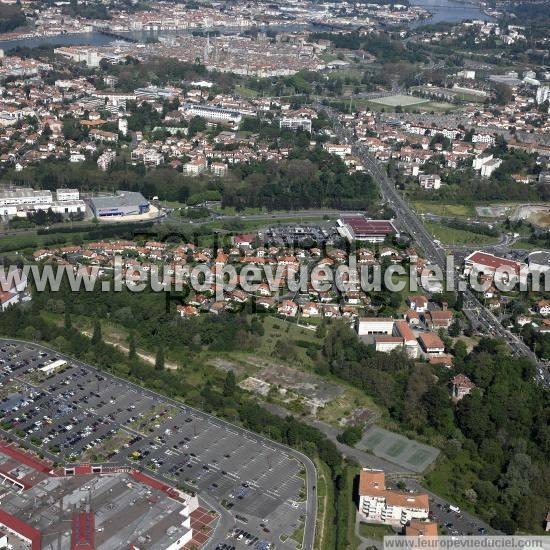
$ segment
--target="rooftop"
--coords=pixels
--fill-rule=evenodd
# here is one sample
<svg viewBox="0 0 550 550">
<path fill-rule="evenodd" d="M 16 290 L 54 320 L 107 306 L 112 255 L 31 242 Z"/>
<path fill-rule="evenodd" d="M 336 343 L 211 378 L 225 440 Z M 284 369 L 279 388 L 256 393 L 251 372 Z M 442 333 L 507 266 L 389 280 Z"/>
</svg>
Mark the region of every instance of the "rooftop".
<svg viewBox="0 0 550 550">
<path fill-rule="evenodd" d="M 343 224 L 349 226 L 356 236 L 369 235 L 376 236 L 380 235 L 382 236 L 397 232 L 397 231 L 391 220 L 370 220 L 360 215 L 348 215 L 346 216 L 342 216 L 341 220 Z"/>
<path fill-rule="evenodd" d="M 0 441 L 0 475 L 10 483 L 4 483 L 4 490 L 0 503 L 0 523 L 33 541 L 32 550 L 38 550 L 45 547 L 54 547 L 59 543 L 61 548 L 108 550 L 114 548 L 133 547 L 159 550 L 175 545 L 182 546 L 191 540 L 190 505 L 187 495 L 143 473 L 127 469 L 104 468 L 101 473 L 92 473 L 92 467 L 87 465 L 52 470 L 50 463 L 40 460 L 10 444 Z"/>
<path fill-rule="evenodd" d="M 126 206 L 133 207 L 137 207 L 144 204 L 148 204 L 148 202 L 142 194 L 138 192 L 124 191 L 117 191 L 115 196 L 107 196 L 95 197 L 91 199 L 96 209 L 116 208 Z"/>
</svg>

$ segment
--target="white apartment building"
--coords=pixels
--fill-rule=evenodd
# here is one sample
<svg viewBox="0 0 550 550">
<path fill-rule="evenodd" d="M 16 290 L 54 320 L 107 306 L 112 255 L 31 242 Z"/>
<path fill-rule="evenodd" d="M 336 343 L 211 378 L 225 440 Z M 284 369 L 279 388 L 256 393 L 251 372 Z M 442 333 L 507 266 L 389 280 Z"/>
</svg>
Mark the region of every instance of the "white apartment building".
<svg viewBox="0 0 550 550">
<path fill-rule="evenodd" d="M 380 523 L 400 527 L 415 519 L 422 520 L 428 519 L 429 513 L 429 502 L 428 495 L 424 493 L 412 493 L 389 490 L 385 488 L 385 475 L 383 471 L 364 468 L 360 471 L 359 488 L 359 513 L 362 520 L 371 523 Z"/>
<path fill-rule="evenodd" d="M 183 110 L 185 114 L 191 117 L 198 116 L 213 122 L 230 123 L 236 125 L 240 124 L 242 117 L 241 113 L 235 110 L 206 105 L 202 105 L 186 103 L 183 107 Z"/>
<path fill-rule="evenodd" d="M 184 165 L 183 169 L 185 174 L 191 176 L 197 176 L 206 171 L 207 169 L 207 164 L 206 159 L 200 157 L 197 158 L 193 159 Z"/>
<path fill-rule="evenodd" d="M 474 134 L 472 137 L 472 143 L 484 143 L 489 145 L 493 145 L 495 141 L 495 138 L 489 134 Z"/>
<path fill-rule="evenodd" d="M 98 167 L 103 171 L 107 171 L 109 167 L 114 161 L 116 157 L 116 153 L 111 150 L 106 150 L 98 157 L 97 162 Z"/>
<path fill-rule="evenodd" d="M 536 96 L 536 100 L 537 104 L 541 104 L 545 102 L 546 101 L 550 101 L 550 86 L 541 86 L 537 88 Z"/>
<path fill-rule="evenodd" d="M 72 189 L 65 188 L 61 189 L 56 189 L 56 197 L 57 201 L 63 202 L 68 201 L 78 201 L 80 198 L 78 189 Z"/>
<path fill-rule="evenodd" d="M 441 186 L 441 179 L 439 175 L 435 174 L 421 174 L 419 177 L 419 182 L 422 188 L 427 189 L 439 189 Z"/>
<path fill-rule="evenodd" d="M 485 163 L 481 166 L 481 176 L 486 178 L 490 177 L 495 170 L 501 165 L 503 161 L 500 159 L 494 158 Z"/>
<path fill-rule="evenodd" d="M 298 117 L 282 117 L 279 124 L 281 128 L 287 128 L 295 131 L 296 130 L 301 129 L 308 132 L 312 132 L 312 122 L 310 118 Z"/>
<path fill-rule="evenodd" d="M 475 70 L 462 70 L 457 73 L 458 78 L 459 77 L 465 79 L 475 79 L 476 74 Z"/>
<path fill-rule="evenodd" d="M 347 155 L 351 155 L 352 149 L 351 145 L 341 144 L 335 144 L 327 143 L 322 146 L 329 153 L 338 156 L 342 158 L 346 157 Z"/>
<path fill-rule="evenodd" d="M 476 157 L 473 161 L 472 165 L 475 170 L 480 170 L 481 176 L 484 177 L 490 177 L 495 170 L 502 164 L 502 160 L 497 158 L 493 158 L 493 154 L 489 155 Z"/>
<path fill-rule="evenodd" d="M 216 176 L 219 177 L 225 177 L 228 171 L 228 169 L 227 165 L 221 162 L 213 162 L 210 167 L 211 172 Z"/>
</svg>

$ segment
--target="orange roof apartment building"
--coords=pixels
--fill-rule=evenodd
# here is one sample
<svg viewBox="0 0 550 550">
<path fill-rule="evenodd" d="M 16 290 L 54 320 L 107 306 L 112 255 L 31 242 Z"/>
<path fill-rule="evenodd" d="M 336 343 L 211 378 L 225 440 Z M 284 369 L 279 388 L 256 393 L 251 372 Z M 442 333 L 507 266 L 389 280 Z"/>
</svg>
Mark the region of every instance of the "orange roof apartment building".
<svg viewBox="0 0 550 550">
<path fill-rule="evenodd" d="M 423 493 L 410 493 L 386 489 L 385 482 L 385 473 L 381 470 L 363 468 L 360 473 L 359 486 L 359 511 L 364 521 L 374 523 L 380 523 L 397 526 L 402 526 L 415 519 L 420 520 L 427 520 L 429 513 L 429 502 L 428 495 Z"/>
</svg>

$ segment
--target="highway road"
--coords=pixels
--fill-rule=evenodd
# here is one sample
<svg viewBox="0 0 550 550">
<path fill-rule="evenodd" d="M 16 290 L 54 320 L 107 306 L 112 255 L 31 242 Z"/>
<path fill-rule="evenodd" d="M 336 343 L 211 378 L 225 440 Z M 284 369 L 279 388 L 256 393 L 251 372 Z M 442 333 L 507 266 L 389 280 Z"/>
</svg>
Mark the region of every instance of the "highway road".
<svg viewBox="0 0 550 550">
<path fill-rule="evenodd" d="M 339 139 L 347 143 L 353 144 L 353 153 L 359 157 L 368 171 L 378 183 L 383 198 L 393 209 L 398 223 L 404 231 L 408 232 L 423 251 L 427 260 L 441 269 L 446 274 L 446 253 L 445 249 L 437 245 L 423 224 L 421 220 L 398 192 L 379 163 L 368 151 L 364 145 L 356 140 L 352 130 L 343 126 L 340 121 L 337 112 L 330 108 L 316 104 L 316 109 L 324 109 L 327 113 L 333 124 L 334 129 Z M 540 362 L 532 350 L 516 335 L 505 329 L 491 311 L 484 307 L 471 290 L 467 288 L 463 293 L 464 299 L 463 311 L 474 329 L 484 334 L 502 338 L 509 346 L 514 355 L 527 357 L 535 362 L 537 366 L 537 381 L 547 386 L 550 386 L 550 372 L 547 366 Z M 453 280 L 458 279 L 453 275 Z"/>
</svg>

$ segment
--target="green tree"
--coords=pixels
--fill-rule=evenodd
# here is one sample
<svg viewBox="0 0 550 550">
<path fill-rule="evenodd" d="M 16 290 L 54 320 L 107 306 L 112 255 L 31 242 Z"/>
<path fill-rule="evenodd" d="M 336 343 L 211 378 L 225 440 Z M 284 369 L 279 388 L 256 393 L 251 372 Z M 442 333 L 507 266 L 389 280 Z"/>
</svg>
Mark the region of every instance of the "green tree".
<svg viewBox="0 0 550 550">
<path fill-rule="evenodd" d="M 233 396 L 236 388 L 236 380 L 234 372 L 231 370 L 229 370 L 226 375 L 223 390 L 223 394 L 225 397 L 229 397 Z"/>
<path fill-rule="evenodd" d="M 345 429 L 342 433 L 337 436 L 338 441 L 347 445 L 353 447 L 359 442 L 363 434 L 363 430 L 362 426 L 350 426 Z"/>
<path fill-rule="evenodd" d="M 65 330 L 70 331 L 72 328 L 72 322 L 70 313 L 66 305 L 65 309 L 64 320 L 64 326 Z"/>
<path fill-rule="evenodd" d="M 455 337 L 459 336 L 461 327 L 460 326 L 460 322 L 456 318 L 449 327 L 448 332 L 449 336 L 454 337 Z"/>
<path fill-rule="evenodd" d="M 156 356 L 155 361 L 155 370 L 160 371 L 164 370 L 165 364 L 164 354 L 163 347 L 159 345 Z"/>
<path fill-rule="evenodd" d="M 129 338 L 129 350 L 128 355 L 129 359 L 133 360 L 137 358 L 136 344 L 135 340 L 135 336 L 133 332 L 131 332 Z"/>
<path fill-rule="evenodd" d="M 102 341 L 102 335 L 101 324 L 99 320 L 95 320 L 94 323 L 93 328 L 93 332 L 91 340 L 92 345 L 96 346 L 100 344 Z"/>
</svg>

